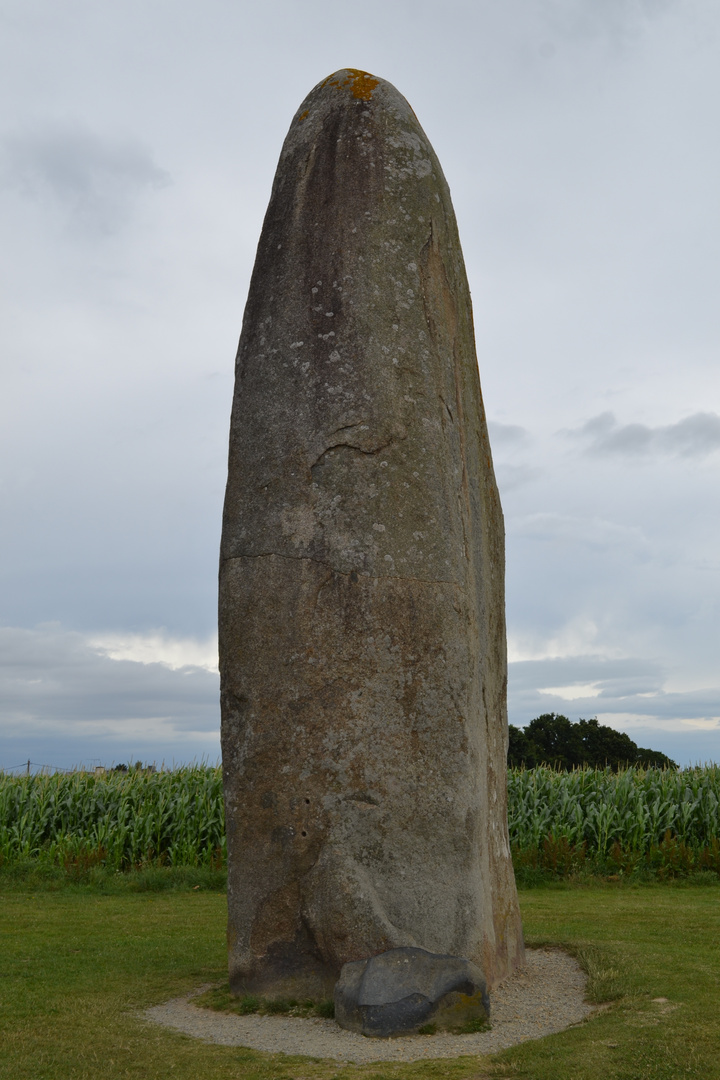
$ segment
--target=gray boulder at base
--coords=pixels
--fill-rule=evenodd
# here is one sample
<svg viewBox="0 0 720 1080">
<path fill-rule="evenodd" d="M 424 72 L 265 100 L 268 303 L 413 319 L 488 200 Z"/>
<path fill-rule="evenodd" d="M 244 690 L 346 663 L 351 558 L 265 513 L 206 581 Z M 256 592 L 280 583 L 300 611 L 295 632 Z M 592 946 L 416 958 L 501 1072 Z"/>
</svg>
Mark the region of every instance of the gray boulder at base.
<svg viewBox="0 0 720 1080">
<path fill-rule="evenodd" d="M 335 1018 L 340 1026 L 367 1036 L 380 1037 L 416 1033 L 421 1026 L 432 1023 L 439 1029 L 455 1030 L 472 1020 L 489 1018 L 490 1007 L 485 978 L 477 965 L 459 957 L 433 954 L 422 949 L 405 947 L 394 949 L 365 960 L 350 962 L 344 966 L 335 989 Z"/>
<path fill-rule="evenodd" d="M 523 960 L 522 932 L 509 849 L 506 812 L 506 669 L 503 519 L 492 466 L 476 361 L 470 298 L 450 195 L 439 163 L 410 106 L 394 87 L 365 73 L 347 70 L 328 77 L 302 102 L 284 142 L 253 270 L 237 358 L 221 551 L 219 614 L 223 764 L 228 846 L 228 939 L 231 988 L 271 996 L 331 996 L 343 964 L 405 945 L 468 958 L 482 969 L 490 987 Z"/>
</svg>

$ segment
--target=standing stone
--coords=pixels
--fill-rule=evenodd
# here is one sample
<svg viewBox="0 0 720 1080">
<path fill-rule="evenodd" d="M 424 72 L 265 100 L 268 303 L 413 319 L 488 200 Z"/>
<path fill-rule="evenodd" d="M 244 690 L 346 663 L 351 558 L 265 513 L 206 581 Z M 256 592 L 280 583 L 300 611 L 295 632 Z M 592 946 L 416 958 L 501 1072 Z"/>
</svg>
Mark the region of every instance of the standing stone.
<svg viewBox="0 0 720 1080">
<path fill-rule="evenodd" d="M 228 842 L 229 967 L 232 991 L 278 996 L 331 996 L 342 965 L 402 946 L 468 958 L 481 969 L 490 988 L 523 960 L 523 940 L 508 841 L 506 805 L 506 668 L 503 519 L 493 471 L 476 361 L 470 297 L 449 189 L 435 155 L 410 106 L 392 85 L 360 71 L 344 69 L 319 84 L 300 106 L 283 146 L 254 266 L 237 358 L 220 568 L 220 652 L 223 760 Z"/>
</svg>

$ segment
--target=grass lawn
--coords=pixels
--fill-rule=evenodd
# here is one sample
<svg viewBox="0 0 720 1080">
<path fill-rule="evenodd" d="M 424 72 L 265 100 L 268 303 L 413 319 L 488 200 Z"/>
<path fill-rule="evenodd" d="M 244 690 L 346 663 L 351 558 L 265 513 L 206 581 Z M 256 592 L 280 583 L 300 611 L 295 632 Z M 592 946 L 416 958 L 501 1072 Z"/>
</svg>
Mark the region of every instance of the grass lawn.
<svg viewBox="0 0 720 1080">
<path fill-rule="evenodd" d="M 332 1063 L 211 1045 L 144 1022 L 141 1010 L 204 983 L 225 979 L 225 895 L 202 888 L 168 892 L 102 894 L 80 888 L 29 892 L 3 887 L 0 876 L 0 1077 L 16 1080 L 63 1080 L 172 1077 L 181 1080 L 331 1080 L 448 1077 L 452 1080 L 510 1077 L 532 1080 L 678 1080 L 685 1077 L 720 1080 L 720 886 L 607 886 L 539 888 L 520 892 L 527 943 L 554 942 L 583 952 L 597 992 L 617 997 L 611 1007 L 588 1022 L 564 1033 L 511 1049 L 491 1059 L 464 1058 L 413 1065 L 340 1066 Z"/>
</svg>

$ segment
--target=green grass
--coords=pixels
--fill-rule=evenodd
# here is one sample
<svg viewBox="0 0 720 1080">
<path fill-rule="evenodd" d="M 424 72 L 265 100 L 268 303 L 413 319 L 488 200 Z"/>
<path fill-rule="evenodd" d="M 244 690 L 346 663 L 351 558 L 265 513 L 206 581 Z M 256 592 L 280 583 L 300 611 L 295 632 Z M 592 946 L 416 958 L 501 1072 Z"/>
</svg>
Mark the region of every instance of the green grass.
<svg viewBox="0 0 720 1080">
<path fill-rule="evenodd" d="M 171 866 L 145 865 L 122 872 L 101 866 L 61 866 L 42 860 L 28 858 L 0 866 L 0 889 L 3 893 L 14 892 L 74 892 L 90 894 L 119 895 L 130 893 L 162 892 L 192 889 L 225 892 L 227 883 L 226 870 L 203 866 Z"/>
<path fill-rule="evenodd" d="M 558 886 L 520 891 L 526 937 L 531 944 L 558 943 L 572 949 L 589 969 L 591 994 L 597 999 L 614 999 L 611 1006 L 588 1022 L 551 1037 L 512 1048 L 491 1059 L 467 1057 L 449 1061 L 352 1066 L 207 1044 L 146 1022 L 141 1010 L 206 983 L 220 985 L 226 981 L 224 937 L 225 899 L 221 894 L 177 881 L 171 891 L 98 893 L 85 884 L 29 893 L 16 886 L 0 894 L 0 1077 L 12 1080 L 102 1080 L 174 1078 L 181 1080 L 412 1080 L 481 1080 L 503 1076 L 531 1080 L 720 1080 L 720 886 Z"/>
<path fill-rule="evenodd" d="M 506 1074 L 541 1080 L 559 1077 L 586 1080 L 603 1077 L 627 1080 L 678 1080 L 682 1077 L 720 1078 L 720 1030 L 716 1019 L 720 1005 L 720 888 L 690 886 L 629 888 L 609 885 L 603 888 L 531 890 L 520 894 L 526 936 L 530 943 L 557 942 L 567 943 L 589 967 L 593 999 L 614 998 L 616 1004 L 590 1022 L 539 1043 L 516 1048 L 508 1056 L 515 1069 Z"/>
</svg>

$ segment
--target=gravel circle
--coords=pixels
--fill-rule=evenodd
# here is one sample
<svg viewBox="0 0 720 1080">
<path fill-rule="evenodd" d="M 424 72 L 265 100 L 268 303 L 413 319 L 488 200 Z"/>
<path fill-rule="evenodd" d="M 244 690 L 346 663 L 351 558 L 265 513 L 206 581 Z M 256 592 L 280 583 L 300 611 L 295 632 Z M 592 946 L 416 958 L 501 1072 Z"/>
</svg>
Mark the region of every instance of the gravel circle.
<svg viewBox="0 0 720 1080">
<path fill-rule="evenodd" d="M 245 1047 L 267 1052 L 323 1058 L 358 1064 L 382 1061 L 412 1061 L 494 1053 L 513 1045 L 561 1031 L 584 1020 L 597 1010 L 585 1001 L 586 977 L 576 960 L 559 949 L 527 949 L 526 965 L 498 986 L 491 995 L 491 1029 L 487 1032 L 463 1035 L 441 1033 L 431 1036 L 408 1036 L 385 1039 L 370 1038 L 341 1029 L 333 1020 L 259 1015 L 243 1016 L 198 1008 L 191 999 L 206 988 L 148 1009 L 144 1014 L 147 1019 L 212 1043 Z"/>
</svg>

